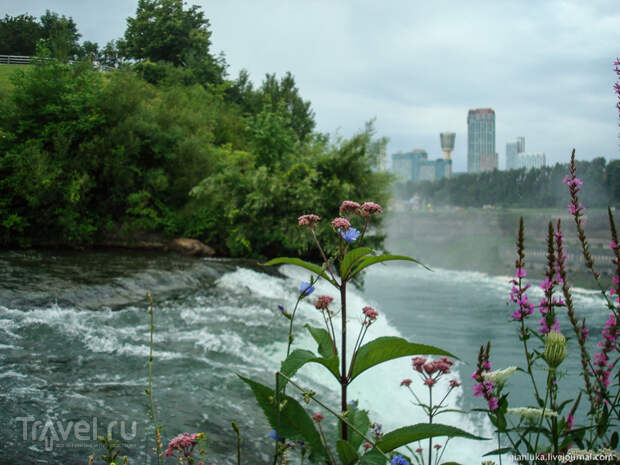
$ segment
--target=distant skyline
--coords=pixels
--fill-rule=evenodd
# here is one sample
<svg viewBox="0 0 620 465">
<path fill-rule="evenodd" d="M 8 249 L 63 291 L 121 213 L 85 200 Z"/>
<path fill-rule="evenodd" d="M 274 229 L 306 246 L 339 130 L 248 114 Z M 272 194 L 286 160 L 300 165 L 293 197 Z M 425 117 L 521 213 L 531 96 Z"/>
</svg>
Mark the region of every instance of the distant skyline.
<svg viewBox="0 0 620 465">
<path fill-rule="evenodd" d="M 456 132 L 455 148 L 452 154 L 454 172 L 467 170 L 467 112 L 474 108 L 492 108 L 496 114 L 496 146 L 502 170 L 505 165 L 505 144 L 523 135 L 529 151 L 546 153 L 547 163 L 566 162 L 573 146 L 579 159 L 620 158 L 618 115 L 615 105 L 613 61 L 620 55 L 620 10 L 616 0 L 524 2 L 509 1 L 456 3 L 441 0 L 432 4 L 399 0 L 383 4 L 367 1 L 330 2 L 326 0 L 284 1 L 187 1 L 201 6 L 211 24 L 213 53 L 225 52 L 231 79 L 244 67 L 258 86 L 266 73 L 293 74 L 303 97 L 312 102 L 319 131 L 351 136 L 371 118 L 376 118 L 377 135 L 389 137 L 388 158 L 395 152 L 421 148 L 429 152 L 429 159 L 442 157 L 439 134 L 444 131 Z M 83 39 L 98 42 L 100 46 L 123 35 L 127 16 L 134 16 L 138 1 L 122 0 L 95 1 L 91 0 L 0 0 L 0 15 L 28 13 L 38 17 L 48 9 L 74 18 Z"/>
</svg>

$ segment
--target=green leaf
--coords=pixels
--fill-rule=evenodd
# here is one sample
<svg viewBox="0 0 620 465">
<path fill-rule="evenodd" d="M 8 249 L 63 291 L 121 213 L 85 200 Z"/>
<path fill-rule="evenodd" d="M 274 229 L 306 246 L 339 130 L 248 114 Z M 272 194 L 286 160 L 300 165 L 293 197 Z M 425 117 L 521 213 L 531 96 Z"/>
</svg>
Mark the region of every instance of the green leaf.
<svg viewBox="0 0 620 465">
<path fill-rule="evenodd" d="M 322 328 L 312 327 L 307 324 L 305 326 L 318 344 L 318 351 L 320 355 L 326 358 L 330 358 L 335 356 L 333 347 L 330 335 L 327 330 Z"/>
<path fill-rule="evenodd" d="M 441 436 L 456 437 L 461 437 L 478 440 L 487 440 L 487 438 L 479 437 L 458 428 L 451 426 L 439 424 L 417 424 L 397 429 L 385 434 L 381 440 L 375 445 L 385 452 L 388 452 L 412 442 L 433 437 Z"/>
<path fill-rule="evenodd" d="M 457 359 L 455 356 L 441 349 L 428 345 L 412 343 L 402 338 L 390 336 L 388 337 L 380 337 L 364 345 L 359 349 L 351 375 L 351 381 L 364 371 L 383 362 L 405 356 L 424 354 L 439 355 L 448 356 Z"/>
<path fill-rule="evenodd" d="M 463 465 L 457 462 L 444 462 L 440 465 Z"/>
<path fill-rule="evenodd" d="M 361 432 L 366 435 L 370 427 L 370 421 L 366 411 L 349 407 L 347 410 L 346 419 L 350 423 Z M 349 436 L 348 442 L 350 443 L 354 450 L 358 450 L 360 446 L 365 440 L 361 435 L 357 433 L 351 428 L 349 431 Z"/>
<path fill-rule="evenodd" d="M 342 440 L 338 440 L 336 443 L 336 449 L 339 457 L 343 465 L 353 465 L 359 458 L 359 457 L 355 449 L 346 441 Z"/>
<path fill-rule="evenodd" d="M 325 273 L 324 269 L 312 263 L 296 258 L 283 257 L 279 257 L 271 260 L 263 264 L 263 266 L 271 266 L 279 264 L 290 264 L 302 267 L 320 276 L 325 279 L 333 285 L 337 287 L 337 284 Z"/>
<path fill-rule="evenodd" d="M 288 396 L 281 400 L 286 402 L 280 412 L 279 425 L 277 411 L 274 401 L 275 391 L 260 383 L 237 374 L 241 380 L 245 382 L 251 389 L 259 405 L 263 411 L 271 427 L 276 430 L 278 434 L 290 440 L 303 440 L 311 447 L 311 456 L 320 457 L 324 457 L 327 455 L 319 434 L 316 429 L 313 421 L 303 407 L 294 399 Z"/>
<path fill-rule="evenodd" d="M 513 449 L 510 447 L 503 447 L 505 448 L 501 448 L 493 450 L 483 455 L 483 457 L 485 457 L 493 455 L 501 455 L 512 451 Z"/>
<path fill-rule="evenodd" d="M 350 277 L 354 276 L 364 269 L 374 264 L 386 261 L 399 260 L 411 261 L 416 263 L 422 266 L 428 270 L 432 271 L 431 269 L 416 259 L 407 256 L 386 254 L 381 254 L 383 255 L 366 257 L 359 261 L 350 273 Z"/>
<path fill-rule="evenodd" d="M 374 448 L 365 454 L 360 458 L 360 465 L 385 465 L 386 461 L 385 457 L 377 450 Z"/>
<path fill-rule="evenodd" d="M 353 266 L 361 260 L 365 256 L 371 253 L 372 249 L 365 247 L 359 247 L 348 252 L 343 259 L 341 265 L 341 275 L 343 279 L 347 279 L 347 275 L 351 268 Z"/>
<path fill-rule="evenodd" d="M 304 365 L 308 363 L 317 363 L 326 367 L 334 376 L 337 380 L 339 377 L 338 358 L 332 355 L 332 357 L 328 358 L 319 357 L 312 352 L 307 350 L 297 349 L 290 354 L 281 364 L 281 372 L 285 375 L 290 378 Z M 286 380 L 282 379 L 283 386 L 286 385 Z"/>
</svg>

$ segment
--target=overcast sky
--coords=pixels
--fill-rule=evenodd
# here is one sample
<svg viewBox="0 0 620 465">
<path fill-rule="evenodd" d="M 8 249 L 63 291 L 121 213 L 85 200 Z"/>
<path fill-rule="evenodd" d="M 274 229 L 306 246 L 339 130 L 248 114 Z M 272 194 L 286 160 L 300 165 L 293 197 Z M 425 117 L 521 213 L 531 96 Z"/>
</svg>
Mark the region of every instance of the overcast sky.
<svg viewBox="0 0 620 465">
<path fill-rule="evenodd" d="M 425 149 L 432 158 L 441 156 L 439 132 L 456 131 L 456 147 L 453 153 L 455 171 L 466 171 L 467 110 L 490 107 L 496 111 L 496 149 L 503 169 L 506 142 L 524 135 L 527 151 L 546 152 L 548 162 L 566 161 L 573 146 L 579 159 L 620 157 L 617 100 L 612 88 L 615 78 L 613 63 L 620 54 L 620 8 L 617 0 L 559 1 L 423 1 L 246 0 L 188 1 L 202 6 L 211 23 L 213 53 L 224 51 L 232 78 L 244 67 L 258 84 L 267 73 L 293 72 L 303 97 L 312 102 L 319 131 L 351 136 L 371 118 L 376 118 L 377 134 L 389 138 L 388 154 L 419 148 Z M 38 17 L 48 9 L 74 18 L 84 39 L 103 43 L 123 36 L 127 17 L 135 15 L 137 0 L 0 0 L 1 15 L 28 13 Z"/>
</svg>

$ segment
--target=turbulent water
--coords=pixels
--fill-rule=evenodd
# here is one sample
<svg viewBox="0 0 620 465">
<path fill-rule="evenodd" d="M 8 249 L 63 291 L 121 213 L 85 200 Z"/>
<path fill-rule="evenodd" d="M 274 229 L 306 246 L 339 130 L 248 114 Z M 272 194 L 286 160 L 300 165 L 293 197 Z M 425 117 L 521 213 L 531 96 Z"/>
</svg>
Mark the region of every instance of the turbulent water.
<svg viewBox="0 0 620 465">
<path fill-rule="evenodd" d="M 287 322 L 276 308 L 279 303 L 291 310 L 301 281 L 308 281 L 307 271 L 283 266 L 278 274 L 247 262 L 205 259 L 197 260 L 161 254 L 137 254 L 122 252 L 55 253 L 51 252 L 1 252 L 0 265 L 0 442 L 4 463 L 84 464 L 91 453 L 103 454 L 93 437 L 111 432 L 123 442 L 123 452 L 135 463 L 152 463 L 152 424 L 147 416 L 147 365 L 150 330 L 145 293 L 149 289 L 155 301 L 153 391 L 159 422 L 164 425 L 164 442 L 182 432 L 205 432 L 209 440 L 207 459 L 219 465 L 236 463 L 232 420 L 241 426 L 244 464 L 268 463 L 272 446 L 266 435 L 271 430 L 239 374 L 270 384 L 286 349 Z M 505 304 L 509 290 L 508 277 L 490 277 L 481 273 L 440 270 L 430 272 L 410 264 L 377 265 L 366 274 L 364 290 L 352 289 L 348 298 L 350 335 L 359 332 L 362 306 L 373 305 L 381 315 L 368 332 L 367 338 L 395 334 L 416 342 L 437 345 L 462 359 L 436 389 L 444 393 L 449 379 L 456 378 L 464 384 L 447 398 L 451 408 L 483 407 L 480 399 L 471 397 L 471 375 L 479 346 L 491 339 L 493 369 L 522 363 L 515 325 L 508 322 L 511 308 Z M 369 370 L 351 385 L 350 394 L 386 431 L 426 420 L 419 409 L 412 405 L 410 395 L 398 385 L 403 378 L 413 378 L 416 393 L 426 396 L 406 357 Z M 496 445 L 491 441 L 452 440 L 441 460 L 473 464 Z M 592 291 L 576 290 L 575 301 L 581 315 L 587 316 L 593 335 L 599 334 L 607 317 L 599 296 Z M 306 366 L 297 378 L 336 408 L 339 399 L 332 381 L 319 366 Z M 295 346 L 314 349 L 313 340 L 302 330 L 305 323 L 319 326 L 321 318 L 310 302 L 301 304 L 295 324 Z M 492 437 L 492 426 L 484 419 L 450 412 L 437 420 L 485 437 Z M 532 405 L 525 376 L 516 374 L 508 385 L 513 406 Z M 578 360 L 568 359 L 562 366 L 568 375 L 560 383 L 571 391 L 577 390 Z M 327 284 L 321 283 L 315 294 L 338 295 Z M 534 288 L 529 298 L 536 302 L 542 294 Z M 313 413 L 321 410 L 312 404 Z"/>
</svg>

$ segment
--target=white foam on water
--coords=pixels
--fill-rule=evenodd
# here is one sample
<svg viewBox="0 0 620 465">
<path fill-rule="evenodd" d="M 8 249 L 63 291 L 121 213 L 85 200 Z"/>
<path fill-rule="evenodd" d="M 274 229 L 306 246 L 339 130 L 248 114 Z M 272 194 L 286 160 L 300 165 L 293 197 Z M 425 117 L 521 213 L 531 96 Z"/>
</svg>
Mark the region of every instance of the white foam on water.
<svg viewBox="0 0 620 465">
<path fill-rule="evenodd" d="M 369 409 L 371 419 L 383 425 L 383 430 L 388 431 L 404 426 L 428 421 L 422 409 L 411 404 L 414 400 L 408 390 L 399 385 L 403 378 L 413 378 L 412 387 L 423 402 L 427 399 L 428 390 L 412 370 L 409 356 L 375 366 L 359 376 L 350 386 L 348 392 L 348 400 L 358 400 L 360 408 Z M 362 307 L 372 305 L 381 315 L 369 329 L 364 342 L 368 342 L 380 336 L 403 336 L 382 314 L 382 309 L 350 286 L 347 293 L 348 351 L 349 362 L 357 335 L 362 326 Z M 302 329 L 304 322 L 322 328 L 324 324 L 319 312 L 314 308 L 313 303 L 318 295 L 328 295 L 334 298 L 333 309 L 339 308 L 340 293 L 327 282 L 321 280 L 315 285 L 316 289 L 312 296 L 303 300 L 297 312 L 294 331 L 296 336 L 293 348 L 316 350 L 316 342 Z M 279 270 L 286 276 L 285 280 L 257 273 L 253 276 L 255 287 L 263 289 L 275 289 L 284 290 L 283 294 L 265 293 L 271 298 L 277 298 L 286 303 L 286 311 L 291 311 L 298 295 L 300 282 L 308 280 L 308 271 L 288 265 Z M 304 387 L 316 389 L 319 397 L 335 408 L 339 409 L 339 387 L 331 374 L 318 364 L 307 364 L 296 377 L 302 378 Z M 454 439 L 450 443 L 441 461 L 459 461 L 463 463 L 478 463 L 483 454 L 494 448 L 488 441 L 479 441 Z M 435 422 L 451 425 L 482 437 L 493 438 L 493 428 L 488 419 L 449 412 L 436 418 Z M 274 342 L 270 358 L 273 371 L 277 368 L 286 351 L 286 334 L 282 334 L 279 341 Z M 458 363 L 453 374 L 446 376 L 434 389 L 434 395 L 442 396 L 447 392 L 449 379 L 461 380 Z M 454 389 L 445 402 L 446 408 L 459 409 L 459 400 L 464 396 L 463 387 Z M 231 287 L 237 289 L 236 278 L 249 279 L 249 274 L 239 274 L 233 277 L 229 275 L 225 281 Z M 499 288 L 501 280 L 486 278 L 489 287 Z M 335 315 L 334 326 L 337 337 L 340 332 L 340 315 Z M 476 274 L 470 281 L 480 284 L 483 274 Z M 432 443 L 444 444 L 445 438 L 438 439 Z M 309 408 L 313 411 L 321 411 L 319 407 L 315 405 Z M 415 269 L 409 267 L 402 267 L 408 273 Z M 420 446 L 427 450 L 428 440 Z M 505 463 L 510 464 L 510 460 L 506 458 Z M 446 276 L 451 280 L 454 276 Z"/>
</svg>

